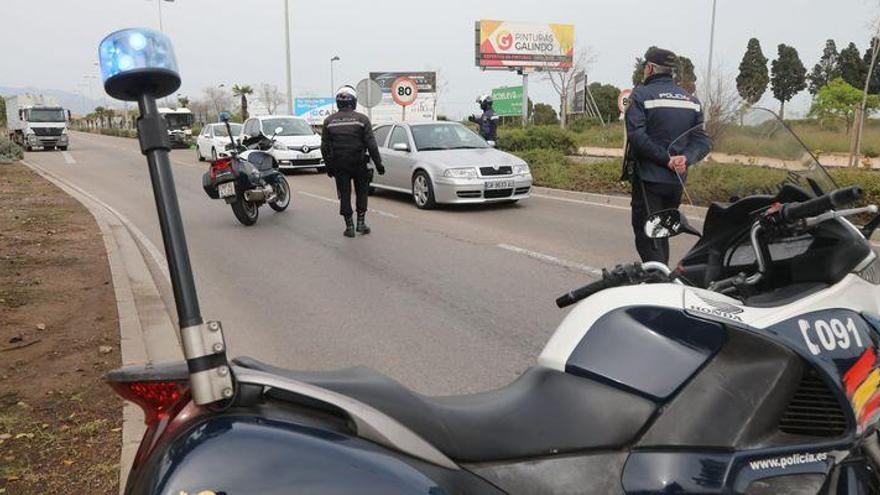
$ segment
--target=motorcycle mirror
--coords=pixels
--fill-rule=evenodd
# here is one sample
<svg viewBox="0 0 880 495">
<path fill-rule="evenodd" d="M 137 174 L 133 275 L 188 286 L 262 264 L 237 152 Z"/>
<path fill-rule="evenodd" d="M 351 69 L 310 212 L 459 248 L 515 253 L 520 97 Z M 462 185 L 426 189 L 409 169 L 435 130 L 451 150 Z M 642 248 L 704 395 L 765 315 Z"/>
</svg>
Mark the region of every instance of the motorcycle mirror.
<svg viewBox="0 0 880 495">
<path fill-rule="evenodd" d="M 649 238 L 656 239 L 664 239 L 676 236 L 682 233 L 687 233 L 700 237 L 700 232 L 690 225 L 686 217 L 677 209 L 667 209 L 655 213 L 648 217 L 645 226 L 645 233 Z"/>
</svg>

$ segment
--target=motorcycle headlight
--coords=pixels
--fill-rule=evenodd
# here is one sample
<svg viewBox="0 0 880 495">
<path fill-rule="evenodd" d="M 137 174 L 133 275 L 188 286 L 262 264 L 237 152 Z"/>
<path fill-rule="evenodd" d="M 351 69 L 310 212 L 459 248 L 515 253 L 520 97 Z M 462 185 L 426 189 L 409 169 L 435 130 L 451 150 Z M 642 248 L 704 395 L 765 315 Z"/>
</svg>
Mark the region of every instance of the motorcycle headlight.
<svg viewBox="0 0 880 495">
<path fill-rule="evenodd" d="M 275 142 L 272 144 L 273 149 L 280 150 L 286 150 L 287 148 L 283 143 Z"/>
<path fill-rule="evenodd" d="M 475 168 L 453 168 L 451 169 L 447 169 L 444 173 L 444 177 L 451 178 L 465 179 L 476 178 L 477 173 Z"/>
<path fill-rule="evenodd" d="M 529 166 L 526 164 L 521 164 L 517 165 L 513 165 L 512 170 L 513 174 L 519 175 L 523 175 L 531 173 L 530 172 Z"/>
</svg>

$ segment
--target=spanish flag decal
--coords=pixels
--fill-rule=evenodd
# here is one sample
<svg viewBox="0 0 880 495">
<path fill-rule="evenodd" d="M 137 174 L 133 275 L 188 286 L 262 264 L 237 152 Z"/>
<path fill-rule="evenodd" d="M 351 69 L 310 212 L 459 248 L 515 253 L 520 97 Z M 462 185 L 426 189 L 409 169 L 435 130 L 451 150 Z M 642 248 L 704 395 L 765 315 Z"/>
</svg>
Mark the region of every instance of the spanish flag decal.
<svg viewBox="0 0 880 495">
<path fill-rule="evenodd" d="M 877 420 L 880 412 L 880 375 L 880 369 L 877 365 L 877 354 L 873 348 L 868 348 L 857 361 L 844 375 L 843 380 L 847 396 L 852 406 L 858 425 L 859 431 L 863 431 L 867 425 Z"/>
</svg>

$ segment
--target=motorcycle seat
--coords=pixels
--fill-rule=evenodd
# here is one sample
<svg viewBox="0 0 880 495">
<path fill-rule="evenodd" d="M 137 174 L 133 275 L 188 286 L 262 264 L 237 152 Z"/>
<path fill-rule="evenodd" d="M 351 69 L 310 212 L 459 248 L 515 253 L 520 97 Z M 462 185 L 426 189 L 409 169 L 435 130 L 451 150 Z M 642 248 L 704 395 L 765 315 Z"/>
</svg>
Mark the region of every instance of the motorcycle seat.
<svg viewBox="0 0 880 495">
<path fill-rule="evenodd" d="M 429 397 L 414 392 L 382 374 L 366 367 L 316 372 L 287 370 L 244 357 L 234 360 L 240 366 L 312 384 L 356 399 L 381 411 L 415 432 L 450 458 L 459 462 L 485 462 L 545 456 L 568 452 L 612 449 L 631 444 L 657 409 L 653 402 L 590 379 L 540 367 L 529 368 L 514 382 L 499 389 L 468 395 L 445 397 Z M 284 400 L 284 393 L 273 397 Z"/>
</svg>

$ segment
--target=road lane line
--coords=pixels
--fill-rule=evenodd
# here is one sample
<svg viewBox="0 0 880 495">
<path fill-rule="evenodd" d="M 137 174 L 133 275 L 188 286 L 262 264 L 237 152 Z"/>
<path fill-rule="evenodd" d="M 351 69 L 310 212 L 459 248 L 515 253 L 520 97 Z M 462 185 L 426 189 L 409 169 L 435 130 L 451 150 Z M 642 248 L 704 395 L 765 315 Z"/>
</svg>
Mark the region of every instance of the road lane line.
<svg viewBox="0 0 880 495">
<path fill-rule="evenodd" d="M 512 245 L 502 243 L 495 246 L 499 248 L 515 253 L 524 255 L 536 260 L 574 270 L 597 276 L 603 274 L 600 269 L 587 265 L 566 260 L 550 255 Z"/>
<path fill-rule="evenodd" d="M 77 162 L 76 161 L 71 154 L 67 151 L 62 151 L 61 153 L 64 159 L 67 164 L 74 164 Z"/>
<path fill-rule="evenodd" d="M 532 193 L 529 197 L 534 197 L 570 203 L 614 209 L 626 211 L 631 211 L 631 207 L 627 206 L 623 206 L 597 202 L 552 196 L 536 193 Z M 687 215 L 688 220 L 694 223 L 703 223 L 704 220 L 702 216 Z"/>
<path fill-rule="evenodd" d="M 88 192 L 68 181 L 29 161 L 23 160 L 21 161 L 54 183 L 63 185 L 83 195 L 116 216 L 145 249 L 151 257 L 166 280 L 170 282 L 170 274 L 168 270 L 168 265 L 165 257 L 158 249 L 146 236 L 143 232 L 139 229 L 126 217 L 109 205 Z"/>
<path fill-rule="evenodd" d="M 299 190 L 298 193 L 312 198 L 335 204 L 339 204 L 339 200 L 311 193 L 305 191 Z M 398 219 L 396 218 L 400 218 L 398 215 L 380 210 L 370 208 L 369 211 L 377 214 L 384 217 Z"/>
</svg>

